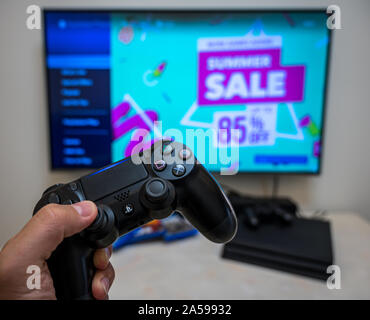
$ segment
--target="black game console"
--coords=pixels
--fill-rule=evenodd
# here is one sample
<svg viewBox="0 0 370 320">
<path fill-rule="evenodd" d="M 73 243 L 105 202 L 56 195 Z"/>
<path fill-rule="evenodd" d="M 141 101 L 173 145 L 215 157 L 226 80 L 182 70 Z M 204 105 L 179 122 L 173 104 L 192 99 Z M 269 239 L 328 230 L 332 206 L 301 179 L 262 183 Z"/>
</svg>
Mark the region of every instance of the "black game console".
<svg viewBox="0 0 370 320">
<path fill-rule="evenodd" d="M 154 219 L 161 219 L 167 217 L 176 210 L 182 213 L 187 220 L 207 238 L 213 242 L 224 243 L 232 239 L 237 229 L 237 222 L 232 206 L 223 191 L 213 177 L 197 160 L 190 149 L 184 145 L 170 140 L 160 140 L 146 150 L 137 153 L 123 160 L 119 161 L 69 183 L 56 185 L 47 189 L 34 209 L 34 214 L 43 207 L 51 203 L 70 204 L 85 200 L 90 200 L 95 202 L 98 208 L 98 215 L 94 222 L 81 233 L 65 239 L 57 248 L 47 262 L 53 279 L 58 299 L 93 299 L 91 286 L 94 273 L 93 254 L 95 249 L 105 247 L 111 244 L 120 236 Z"/>
<path fill-rule="evenodd" d="M 296 217 L 297 206 L 290 199 L 243 197 L 232 193 L 229 198 L 236 212 L 239 222 L 238 230 L 234 239 L 225 245 L 222 253 L 222 257 L 244 262 L 324 280 L 328 279 L 327 267 L 333 264 L 333 253 L 330 226 L 329 222 L 317 219 L 309 219 Z M 272 210 L 269 214 L 268 209 Z"/>
</svg>

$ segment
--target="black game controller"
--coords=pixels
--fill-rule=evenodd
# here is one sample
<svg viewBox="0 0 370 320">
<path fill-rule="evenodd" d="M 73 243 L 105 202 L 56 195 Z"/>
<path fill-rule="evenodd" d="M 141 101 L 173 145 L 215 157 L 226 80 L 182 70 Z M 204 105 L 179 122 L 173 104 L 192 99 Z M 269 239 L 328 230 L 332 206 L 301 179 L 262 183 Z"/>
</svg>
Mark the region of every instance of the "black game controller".
<svg viewBox="0 0 370 320">
<path fill-rule="evenodd" d="M 288 198 L 280 198 L 258 197 L 241 195 L 235 192 L 229 192 L 228 197 L 232 204 L 240 221 L 244 223 L 249 227 L 253 229 L 256 229 L 262 225 L 272 223 L 277 223 L 283 226 L 288 226 L 292 224 L 297 215 L 298 207 L 293 201 Z"/>
<path fill-rule="evenodd" d="M 197 161 L 191 150 L 184 145 L 170 140 L 159 140 L 148 149 L 114 163 L 72 182 L 67 184 L 58 184 L 47 189 L 34 209 L 34 214 L 44 206 L 50 203 L 70 204 L 85 200 L 90 200 L 95 202 L 98 208 L 98 214 L 95 220 L 89 227 L 78 234 L 65 239 L 57 248 L 47 262 L 53 279 L 57 298 L 62 299 L 93 299 L 91 286 L 94 273 L 93 258 L 94 249 L 106 247 L 111 244 L 120 236 L 154 219 L 161 219 L 167 217 L 175 210 L 181 212 L 187 220 L 207 238 L 215 243 L 224 243 L 230 241 L 236 233 L 237 221 L 232 206 L 219 185 L 209 172 Z"/>
</svg>

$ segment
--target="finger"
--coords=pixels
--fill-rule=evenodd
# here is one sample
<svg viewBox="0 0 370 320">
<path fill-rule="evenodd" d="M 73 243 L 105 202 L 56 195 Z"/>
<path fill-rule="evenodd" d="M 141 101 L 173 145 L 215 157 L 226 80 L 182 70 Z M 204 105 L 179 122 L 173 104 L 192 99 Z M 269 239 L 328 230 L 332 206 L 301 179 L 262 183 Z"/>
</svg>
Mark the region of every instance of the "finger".
<svg viewBox="0 0 370 320">
<path fill-rule="evenodd" d="M 109 299 L 108 298 L 108 292 L 113 282 L 115 277 L 115 273 L 112 265 L 110 262 L 105 270 L 97 270 L 94 276 L 92 284 L 92 289 L 93 295 L 96 299 L 101 300 Z"/>
<path fill-rule="evenodd" d="M 93 261 L 94 259 L 94 266 L 98 269 L 103 270 L 108 267 L 110 256 L 111 258 L 112 250 L 112 246 L 110 246 L 108 247 L 103 249 L 99 249 L 95 251 Z"/>
<path fill-rule="evenodd" d="M 51 254 L 64 239 L 83 230 L 93 222 L 97 214 L 97 207 L 92 201 L 84 201 L 71 205 L 64 205 L 50 204 L 39 210 L 19 233 L 14 238 L 15 247 L 19 249 L 19 253 L 29 255 L 32 259 L 41 258 L 45 260 L 49 258 Z"/>
</svg>

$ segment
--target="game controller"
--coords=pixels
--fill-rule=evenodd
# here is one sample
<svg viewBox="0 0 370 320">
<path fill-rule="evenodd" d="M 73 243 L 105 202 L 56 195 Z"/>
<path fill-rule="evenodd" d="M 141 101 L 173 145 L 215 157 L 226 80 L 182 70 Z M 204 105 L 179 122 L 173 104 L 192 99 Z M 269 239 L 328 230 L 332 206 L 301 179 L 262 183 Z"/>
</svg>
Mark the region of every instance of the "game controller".
<svg viewBox="0 0 370 320">
<path fill-rule="evenodd" d="M 91 286 L 94 273 L 93 254 L 96 249 L 109 246 L 120 236 L 154 219 L 161 219 L 167 217 L 174 211 L 178 211 L 201 233 L 210 240 L 217 243 L 226 243 L 234 237 L 237 227 L 237 220 L 231 204 L 220 186 L 209 172 L 199 163 L 190 149 L 184 145 L 170 139 L 157 141 L 149 149 L 141 150 L 130 157 L 109 165 L 69 183 L 54 185 L 46 190 L 34 209 L 34 215 L 44 206 L 51 203 L 70 204 L 89 199 L 97 204 L 98 214 L 94 222 L 80 233 L 63 240 L 47 261 L 58 299 L 93 299 Z"/>
<path fill-rule="evenodd" d="M 297 215 L 298 207 L 293 201 L 287 198 L 276 198 L 248 196 L 242 195 L 235 192 L 229 192 L 228 197 L 232 204 L 240 221 L 252 229 L 256 229 L 262 225 L 272 223 L 280 224 L 283 226 L 288 226 L 292 224 Z"/>
</svg>

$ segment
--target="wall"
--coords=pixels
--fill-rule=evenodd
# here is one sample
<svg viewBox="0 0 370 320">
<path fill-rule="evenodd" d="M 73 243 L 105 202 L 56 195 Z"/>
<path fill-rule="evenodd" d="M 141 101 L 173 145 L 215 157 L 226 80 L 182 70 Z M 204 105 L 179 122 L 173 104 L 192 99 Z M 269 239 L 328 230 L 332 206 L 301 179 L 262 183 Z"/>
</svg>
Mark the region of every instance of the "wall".
<svg viewBox="0 0 370 320">
<path fill-rule="evenodd" d="M 43 71 L 42 42 L 42 32 L 36 30 L 30 31 L 25 27 L 26 7 L 31 4 L 49 7 L 113 7 L 117 8 L 132 7 L 179 7 L 194 8 L 198 7 L 257 8 L 293 7 L 298 8 L 326 7 L 332 1 L 282 1 L 204 0 L 187 0 L 186 6 L 175 0 L 147 1 L 45 1 L 1 0 L 0 5 L 0 149 L 0 201 L 1 205 L 0 220 L 0 247 L 12 235 L 19 230 L 31 216 L 33 207 L 46 187 L 57 182 L 66 182 L 81 175 L 83 171 L 52 172 L 49 168 L 49 156 L 45 83 Z M 370 146 L 369 139 L 370 102 L 369 73 L 370 39 L 369 35 L 370 25 L 370 1 L 336 1 L 342 10 L 342 30 L 335 31 L 329 79 L 329 91 L 322 176 L 316 177 L 305 177 L 285 176 L 280 179 L 280 194 L 292 196 L 304 209 L 322 209 L 350 211 L 357 212 L 370 219 Z M 262 194 L 271 192 L 271 177 L 241 175 L 230 177 L 220 177 L 221 182 L 252 194 Z"/>
</svg>

